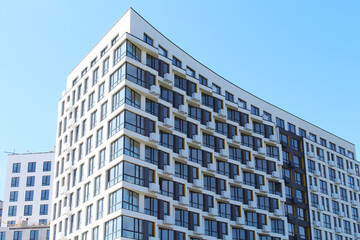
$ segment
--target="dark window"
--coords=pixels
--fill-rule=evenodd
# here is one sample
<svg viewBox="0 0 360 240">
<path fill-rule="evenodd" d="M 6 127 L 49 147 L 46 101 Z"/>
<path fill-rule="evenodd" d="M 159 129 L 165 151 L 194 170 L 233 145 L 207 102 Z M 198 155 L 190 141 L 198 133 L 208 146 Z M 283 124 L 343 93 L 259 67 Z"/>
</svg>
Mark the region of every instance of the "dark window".
<svg viewBox="0 0 360 240">
<path fill-rule="evenodd" d="M 211 114 L 210 112 L 200 108 L 192 106 L 193 105 L 188 105 L 188 115 L 189 117 L 199 121 L 202 123 L 200 124 L 206 125 L 207 122 L 211 121 Z"/>
<path fill-rule="evenodd" d="M 175 81 L 174 86 L 185 91 L 188 96 L 192 96 L 192 93 L 196 92 L 196 84 L 191 81 L 182 78 L 176 75 L 175 74 L 174 79 Z"/>
<path fill-rule="evenodd" d="M 168 52 L 166 51 L 168 50 L 166 50 L 162 47 L 159 45 L 158 52 L 159 54 L 165 57 L 167 57 Z"/>
<path fill-rule="evenodd" d="M 225 92 L 225 96 L 226 100 L 233 102 L 234 102 L 234 95 L 226 91 Z"/>
<path fill-rule="evenodd" d="M 223 104 L 222 100 L 219 99 L 215 97 L 208 95 L 204 93 L 202 93 L 202 104 L 213 109 L 214 112 L 218 112 L 219 110 L 223 108 Z"/>
<path fill-rule="evenodd" d="M 203 146 L 214 149 L 216 153 L 217 152 L 220 152 L 220 149 L 224 149 L 224 139 L 217 137 L 204 133 L 203 134 Z"/>
<path fill-rule="evenodd" d="M 288 123 L 288 131 L 292 132 L 292 133 L 296 134 L 296 129 L 295 125 L 294 125 L 290 123 Z"/>
<path fill-rule="evenodd" d="M 163 151 L 147 146 L 145 146 L 145 161 L 149 162 L 158 166 L 159 166 L 162 170 L 164 165 L 169 165 L 169 154 Z"/>
<path fill-rule="evenodd" d="M 180 68 L 182 67 L 182 62 L 180 60 L 173 56 L 173 59 L 172 64 Z"/>
<path fill-rule="evenodd" d="M 227 118 L 232 121 L 236 122 L 241 126 L 245 126 L 246 123 L 249 123 L 249 119 L 247 114 L 241 112 L 228 108 L 227 111 Z"/>
<path fill-rule="evenodd" d="M 306 131 L 300 128 L 299 129 L 299 136 L 304 137 L 306 137 Z"/>
<path fill-rule="evenodd" d="M 164 146 L 168 148 L 173 149 L 174 152 L 177 153 L 179 152 L 179 149 L 184 149 L 184 139 L 178 136 L 168 133 L 161 131 L 160 132 L 160 145 Z"/>
<path fill-rule="evenodd" d="M 144 33 L 144 41 L 148 44 L 152 46 L 153 44 L 153 39 L 148 36 L 148 35 Z"/>
<path fill-rule="evenodd" d="M 44 172 L 49 171 L 51 171 L 51 161 L 45 161 L 47 162 L 43 162 L 43 170 Z"/>
<path fill-rule="evenodd" d="M 208 84 L 208 80 L 204 77 L 200 75 L 199 76 L 199 80 L 200 84 L 204 85 L 205 86 L 209 85 Z"/>
<path fill-rule="evenodd" d="M 189 148 L 189 160 L 196 163 L 202 164 L 202 166 L 206 166 L 210 163 L 212 162 L 212 153 L 207 151 L 190 147 Z"/>
<path fill-rule="evenodd" d="M 36 170 L 36 162 L 29 162 L 28 165 L 28 171 L 26 172 L 35 172 Z"/>
<path fill-rule="evenodd" d="M 229 147 L 229 158 L 240 162 L 244 164 L 248 161 L 250 161 L 250 153 L 249 151 L 234 147 L 230 146 Z"/>
<path fill-rule="evenodd" d="M 256 106 L 251 105 L 251 114 L 253 114 L 259 116 L 260 114 L 259 108 L 255 107 Z"/>
<path fill-rule="evenodd" d="M 214 92 L 218 94 L 221 94 L 221 88 L 217 85 L 213 83 L 212 86 L 213 93 Z"/>
<path fill-rule="evenodd" d="M 279 118 L 276 118 L 276 126 L 281 128 L 284 129 L 284 124 L 285 126 L 284 121 L 284 120 Z"/>
<path fill-rule="evenodd" d="M 21 163 L 13 163 L 12 173 L 20 173 L 21 167 Z"/>
<path fill-rule="evenodd" d="M 194 78 L 195 78 L 195 71 L 191 68 L 187 66 L 186 70 L 186 74 Z"/>
<path fill-rule="evenodd" d="M 205 219 L 205 235 L 216 237 L 218 238 L 222 238 L 223 235 L 227 235 L 227 223 L 215 221 L 216 220 Z"/>
</svg>

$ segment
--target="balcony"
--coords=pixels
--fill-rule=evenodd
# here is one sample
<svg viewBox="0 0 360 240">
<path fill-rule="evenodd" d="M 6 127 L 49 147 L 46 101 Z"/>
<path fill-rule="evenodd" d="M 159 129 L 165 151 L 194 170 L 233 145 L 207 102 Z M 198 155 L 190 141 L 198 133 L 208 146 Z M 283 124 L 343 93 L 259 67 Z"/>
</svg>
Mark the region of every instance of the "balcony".
<svg viewBox="0 0 360 240">
<path fill-rule="evenodd" d="M 204 232 L 204 230 L 202 226 L 195 226 L 193 231 L 195 235 L 202 235 Z"/>
<path fill-rule="evenodd" d="M 163 126 L 167 128 L 173 128 L 173 121 L 169 118 L 165 118 L 164 121 Z"/>
<path fill-rule="evenodd" d="M 211 216 L 217 216 L 218 215 L 218 211 L 217 208 L 209 208 L 209 210 L 208 215 Z"/>
<path fill-rule="evenodd" d="M 160 191 L 159 185 L 154 183 L 150 183 L 149 186 L 149 191 L 153 193 L 159 193 Z"/>
<path fill-rule="evenodd" d="M 188 112 L 188 107 L 185 105 L 179 105 L 179 107 L 177 111 L 179 114 L 186 115 Z"/>
<path fill-rule="evenodd" d="M 169 175 L 174 175 L 174 167 L 169 165 L 165 165 L 163 171 L 164 174 Z"/>
<path fill-rule="evenodd" d="M 319 221 L 314 221 L 314 223 L 313 221 L 314 227 L 318 227 L 316 228 L 321 227 L 321 222 Z"/>
<path fill-rule="evenodd" d="M 215 129 L 215 123 L 214 122 L 210 122 L 210 121 L 206 123 L 206 129 L 212 131 L 216 130 Z"/>
<path fill-rule="evenodd" d="M 158 86 L 154 85 L 151 86 L 149 91 L 151 95 L 158 97 L 160 94 L 160 88 Z"/>
<path fill-rule="evenodd" d="M 334 193 L 332 193 L 331 196 L 333 199 L 338 199 L 339 198 L 338 194 Z"/>
<path fill-rule="evenodd" d="M 216 165 L 213 163 L 209 163 L 207 166 L 207 170 L 210 172 L 216 172 Z"/>
<path fill-rule="evenodd" d="M 234 178 L 234 182 L 237 183 L 242 183 L 242 179 L 240 175 L 236 175 Z"/>
<path fill-rule="evenodd" d="M 219 157 L 225 158 L 229 157 L 227 156 L 229 155 L 227 150 L 225 149 L 220 149 Z"/>
<path fill-rule="evenodd" d="M 187 158 L 188 156 L 188 151 L 184 149 L 180 149 L 178 155 L 178 157 L 183 158 Z"/>
<path fill-rule="evenodd" d="M 221 198 L 226 199 L 230 199 L 230 192 L 226 191 L 222 191 L 221 194 Z"/>
<path fill-rule="evenodd" d="M 247 131 L 251 132 L 252 130 L 252 125 L 250 123 L 246 123 L 244 126 L 244 129 Z"/>
<path fill-rule="evenodd" d="M 189 201 L 189 198 L 185 196 L 180 196 L 179 201 L 179 205 L 183 205 L 184 206 L 188 205 Z"/>
<path fill-rule="evenodd" d="M 202 183 L 200 179 L 194 179 L 193 182 L 193 187 L 196 188 L 201 188 L 202 187 Z"/>
<path fill-rule="evenodd" d="M 255 165 L 254 161 L 247 161 L 246 164 L 247 168 L 254 169 L 255 169 Z"/>
<path fill-rule="evenodd" d="M 352 169 L 347 169 L 347 173 L 350 175 L 354 175 L 355 173 L 356 172 Z"/>
<path fill-rule="evenodd" d="M 257 208 L 257 203 L 255 201 L 251 201 L 248 203 L 248 207 L 253 209 Z"/>
<path fill-rule="evenodd" d="M 269 138 L 270 141 L 276 143 L 277 141 L 277 139 L 275 135 L 270 135 Z"/>
<path fill-rule="evenodd" d="M 217 117 L 222 118 L 226 118 L 227 116 L 227 111 L 224 109 L 219 109 L 218 113 L 216 115 Z"/>
<path fill-rule="evenodd" d="M 160 138 L 158 133 L 150 133 L 149 140 L 149 141 L 157 144 L 159 142 Z"/>
<path fill-rule="evenodd" d="M 166 84 L 171 85 L 173 85 L 173 75 L 169 74 L 170 73 L 165 73 L 164 76 L 163 80 Z"/>
<path fill-rule="evenodd" d="M 191 97 L 191 101 L 196 102 L 194 103 L 199 103 L 201 99 L 201 97 L 200 93 L 194 93 L 196 92 L 192 93 Z"/>
<path fill-rule="evenodd" d="M 192 138 L 192 142 L 191 140 L 192 143 L 197 145 L 201 144 L 201 136 L 199 135 L 193 135 Z"/>
<path fill-rule="evenodd" d="M 307 157 L 311 159 L 314 159 L 315 157 L 315 156 L 314 152 L 307 152 Z"/>
<path fill-rule="evenodd" d="M 331 160 L 328 161 L 329 166 L 334 167 L 336 166 L 335 161 Z"/>
<path fill-rule="evenodd" d="M 274 215 L 277 216 L 283 216 L 283 211 L 280 209 L 275 209 L 274 211 Z"/>
<path fill-rule="evenodd" d="M 263 225 L 262 227 L 262 231 L 266 233 L 267 233 L 271 232 L 271 227 L 268 225 Z"/>
<path fill-rule="evenodd" d="M 241 142 L 241 137 L 236 135 L 235 134 L 232 138 L 232 143 L 239 145 Z"/>
<path fill-rule="evenodd" d="M 163 220 L 163 224 L 166 225 L 173 225 L 175 224 L 175 220 L 173 216 L 171 216 L 165 215 Z"/>
<path fill-rule="evenodd" d="M 242 217 L 237 217 L 236 220 L 236 224 L 239 225 L 244 226 L 245 224 L 245 219 Z"/>
<path fill-rule="evenodd" d="M 265 185 L 261 185 L 260 188 L 260 192 L 264 193 L 268 192 L 268 187 Z"/>
</svg>

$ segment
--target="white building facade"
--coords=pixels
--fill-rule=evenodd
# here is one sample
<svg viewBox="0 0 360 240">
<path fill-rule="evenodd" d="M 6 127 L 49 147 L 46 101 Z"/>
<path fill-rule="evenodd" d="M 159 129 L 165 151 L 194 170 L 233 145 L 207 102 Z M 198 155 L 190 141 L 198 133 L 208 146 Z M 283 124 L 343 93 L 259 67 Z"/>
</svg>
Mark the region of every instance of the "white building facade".
<svg viewBox="0 0 360 240">
<path fill-rule="evenodd" d="M 6 239 L 30 239 L 25 236 L 35 236 L 31 239 L 46 239 L 38 237 L 49 235 L 50 214 L 53 174 L 54 151 L 41 153 L 12 154 L 8 155 L 7 173 L 5 185 L 2 222 L 2 228 L 0 231 L 7 233 L 2 233 Z"/>
<path fill-rule="evenodd" d="M 133 10 L 129 9 L 68 76 L 66 89 L 59 103 L 51 231 L 51 239 L 186 239 L 259 239 L 264 240 L 297 239 L 356 239 L 359 232 L 358 214 L 359 192 L 359 164 L 355 159 L 355 149 L 354 145 L 283 110 L 260 99 L 227 81 L 198 62 L 166 38 Z"/>
</svg>

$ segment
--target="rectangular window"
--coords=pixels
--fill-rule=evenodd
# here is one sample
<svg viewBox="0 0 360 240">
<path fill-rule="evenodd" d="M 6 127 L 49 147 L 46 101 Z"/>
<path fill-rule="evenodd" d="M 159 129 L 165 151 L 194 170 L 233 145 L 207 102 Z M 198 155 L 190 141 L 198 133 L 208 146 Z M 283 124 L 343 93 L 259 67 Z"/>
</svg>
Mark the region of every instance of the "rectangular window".
<svg viewBox="0 0 360 240">
<path fill-rule="evenodd" d="M 165 57 L 167 57 L 168 52 L 166 51 L 168 50 L 166 50 L 162 47 L 159 45 L 158 52 L 159 54 Z"/>
<path fill-rule="evenodd" d="M 28 174 L 30 172 L 35 172 L 36 170 L 36 162 L 29 162 L 28 165 L 28 172 L 27 170 Z"/>
<path fill-rule="evenodd" d="M 104 120 L 107 116 L 107 102 L 105 102 L 105 103 L 101 105 L 101 116 L 100 121 Z"/>
<path fill-rule="evenodd" d="M 213 83 L 212 86 L 212 90 L 214 93 L 221 94 L 221 87 Z"/>
<path fill-rule="evenodd" d="M 51 161 L 45 161 L 47 162 L 43 162 L 43 170 L 44 172 L 51 171 Z"/>
<path fill-rule="evenodd" d="M 112 112 L 119 108 L 121 105 L 125 103 L 137 108 L 141 108 L 140 107 L 141 96 L 136 92 L 130 88 L 126 87 L 124 87 L 113 95 L 112 98 Z"/>
<path fill-rule="evenodd" d="M 27 177 L 27 179 L 26 186 L 29 187 L 33 187 L 35 184 L 35 176 L 31 176 Z"/>
<path fill-rule="evenodd" d="M 296 134 L 296 129 L 295 125 L 294 125 L 290 123 L 288 123 L 288 131 L 292 132 L 292 133 Z"/>
<path fill-rule="evenodd" d="M 22 231 L 14 231 L 13 240 L 22 240 Z"/>
<path fill-rule="evenodd" d="M 173 59 L 172 64 L 177 67 L 181 68 L 182 66 L 182 62 L 180 60 L 173 56 Z"/>
<path fill-rule="evenodd" d="M 92 204 L 86 207 L 86 212 L 85 225 L 87 225 L 91 224 L 92 220 L 92 209 L 93 205 Z"/>
<path fill-rule="evenodd" d="M 187 66 L 186 70 L 186 74 L 194 78 L 195 78 L 195 71 L 191 68 Z"/>
<path fill-rule="evenodd" d="M 145 42 L 150 45 L 153 46 L 153 39 L 148 36 L 148 35 L 144 33 L 144 42 Z"/>
<path fill-rule="evenodd" d="M 25 194 L 25 201 L 33 201 L 34 191 L 32 190 L 28 191 L 26 191 Z"/>
<path fill-rule="evenodd" d="M 199 81 L 201 85 L 208 86 L 208 80 L 204 77 L 201 75 L 199 75 Z"/>
<path fill-rule="evenodd" d="M 285 126 L 284 121 L 284 120 L 279 118 L 276 118 L 276 126 L 280 128 L 285 129 L 284 124 Z"/>
<path fill-rule="evenodd" d="M 19 177 L 12 177 L 11 180 L 11 187 L 19 187 Z"/>
<path fill-rule="evenodd" d="M 25 205 L 24 208 L 24 216 L 31 216 L 32 214 L 32 207 L 34 206 L 30 205 Z"/>
<path fill-rule="evenodd" d="M 38 240 L 39 238 L 39 230 L 31 230 L 30 233 L 30 240 Z"/>
<path fill-rule="evenodd" d="M 231 101 L 229 102 L 234 102 L 234 95 L 226 91 L 225 92 L 225 96 L 226 100 Z"/>
<path fill-rule="evenodd" d="M 109 207 L 108 212 L 109 214 L 114 212 L 120 209 L 127 209 L 133 211 L 139 211 L 139 194 L 130 190 L 123 188 L 120 189 L 112 193 L 110 193 L 109 198 Z"/>
<path fill-rule="evenodd" d="M 13 163 L 12 172 L 13 173 L 20 173 L 21 167 L 21 163 Z"/>
<path fill-rule="evenodd" d="M 109 71 L 109 57 L 107 58 L 103 61 L 103 74 L 101 75 L 105 76 Z"/>
<path fill-rule="evenodd" d="M 11 193 L 10 191 L 9 201 L 12 202 L 17 202 L 18 200 L 18 191 L 12 191 Z"/>
<path fill-rule="evenodd" d="M 94 196 L 98 195 L 100 193 L 101 189 L 101 176 L 102 175 L 98 176 L 95 178 L 94 189 Z"/>
<path fill-rule="evenodd" d="M 49 190 L 41 190 L 41 199 L 39 200 L 49 200 Z"/>
<path fill-rule="evenodd" d="M 42 186 L 50 186 L 50 176 L 42 176 Z"/>
<path fill-rule="evenodd" d="M 105 223 L 105 240 L 109 240 L 120 239 L 121 237 L 133 239 L 144 239 L 143 237 L 145 229 L 148 231 L 146 235 L 150 236 L 154 236 L 154 223 L 144 220 L 130 217 L 126 216 L 120 216 L 116 218 L 109 221 Z"/>
<path fill-rule="evenodd" d="M 96 147 L 100 146 L 102 144 L 103 140 L 103 128 L 101 128 L 97 130 L 96 135 Z"/>
<path fill-rule="evenodd" d="M 99 159 L 99 169 L 103 167 L 105 164 L 106 158 L 106 154 L 105 156 L 106 152 L 106 149 L 104 149 L 100 151 L 99 154 L 98 161 Z"/>
<path fill-rule="evenodd" d="M 223 235 L 227 235 L 228 234 L 227 229 L 227 223 L 223 222 L 219 222 L 214 220 L 206 219 L 205 220 L 205 235 L 212 236 L 218 238 L 222 238 Z"/>
<path fill-rule="evenodd" d="M 16 216 L 17 210 L 17 206 L 9 206 L 8 211 L 8 215 L 9 217 L 14 216 Z"/>
<path fill-rule="evenodd" d="M 260 116 L 260 113 L 259 108 L 255 107 L 256 106 L 251 105 L 251 114 L 258 116 Z"/>
<path fill-rule="evenodd" d="M 97 201 L 97 210 L 96 219 L 99 219 L 103 217 L 103 204 L 104 200 L 103 198 Z"/>
<path fill-rule="evenodd" d="M 48 215 L 48 205 L 46 204 L 42 204 L 44 205 L 40 205 L 40 215 Z"/>
</svg>

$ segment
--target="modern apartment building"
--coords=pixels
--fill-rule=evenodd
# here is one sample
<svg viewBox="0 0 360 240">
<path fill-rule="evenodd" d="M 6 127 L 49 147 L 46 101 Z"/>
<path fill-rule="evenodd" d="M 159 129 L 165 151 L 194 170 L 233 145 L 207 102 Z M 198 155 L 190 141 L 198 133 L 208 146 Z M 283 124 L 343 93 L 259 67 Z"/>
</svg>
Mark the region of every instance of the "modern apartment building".
<svg viewBox="0 0 360 240">
<path fill-rule="evenodd" d="M 17 239 L 15 240 L 28 239 L 34 240 L 41 239 L 48 239 L 50 231 L 49 226 L 52 188 L 53 174 L 52 166 L 54 161 L 54 152 L 43 152 L 40 153 L 10 154 L 8 157 L 7 172 L 5 185 L 2 220 L 0 231 L 0 239 Z"/>
<path fill-rule="evenodd" d="M 272 240 L 289 239 L 329 239 L 340 240 L 360 239 L 359 192 L 359 164 L 355 159 L 355 149 L 354 145 L 249 93 L 218 75 L 197 61 L 165 37 L 133 10 L 129 9 L 68 76 L 66 88 L 59 103 L 51 231 L 51 239 L 93 240 L 102 239 L 250 239 Z"/>
</svg>

